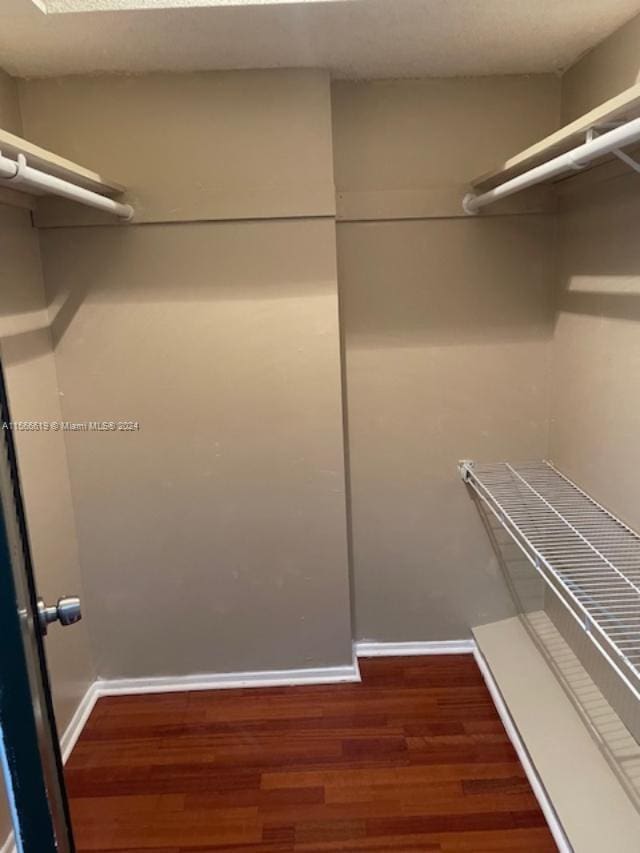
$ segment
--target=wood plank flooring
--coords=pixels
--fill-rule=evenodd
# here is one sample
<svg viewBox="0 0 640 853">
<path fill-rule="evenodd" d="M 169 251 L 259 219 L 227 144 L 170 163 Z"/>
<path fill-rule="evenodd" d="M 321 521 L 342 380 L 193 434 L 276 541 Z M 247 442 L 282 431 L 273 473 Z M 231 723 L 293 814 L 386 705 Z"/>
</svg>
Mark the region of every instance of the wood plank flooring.
<svg viewBox="0 0 640 853">
<path fill-rule="evenodd" d="M 339 851 L 365 853 L 384 851 L 439 851 L 443 853 L 488 853 L 556 851 L 553 840 L 471 655 L 360 660 L 363 683 L 285 688 L 230 690 L 100 698 L 68 762 L 66 774 L 78 852 L 144 851 L 148 853 L 290 853 L 294 851 Z"/>
</svg>

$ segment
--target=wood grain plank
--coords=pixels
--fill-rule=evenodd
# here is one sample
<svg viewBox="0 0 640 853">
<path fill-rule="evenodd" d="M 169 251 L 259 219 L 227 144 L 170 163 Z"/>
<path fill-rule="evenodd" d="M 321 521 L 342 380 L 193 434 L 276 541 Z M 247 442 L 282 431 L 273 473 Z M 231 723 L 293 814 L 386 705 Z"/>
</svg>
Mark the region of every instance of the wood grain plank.
<svg viewBox="0 0 640 853">
<path fill-rule="evenodd" d="M 555 849 L 552 837 L 471 655 L 434 657 L 382 658 L 361 661 L 362 683 L 112 697 L 99 700 L 67 764 L 66 773 L 78 853 L 215 853 L 284 853 L 332 851 L 371 853 L 386 851 L 456 853 L 546 853 Z"/>
</svg>

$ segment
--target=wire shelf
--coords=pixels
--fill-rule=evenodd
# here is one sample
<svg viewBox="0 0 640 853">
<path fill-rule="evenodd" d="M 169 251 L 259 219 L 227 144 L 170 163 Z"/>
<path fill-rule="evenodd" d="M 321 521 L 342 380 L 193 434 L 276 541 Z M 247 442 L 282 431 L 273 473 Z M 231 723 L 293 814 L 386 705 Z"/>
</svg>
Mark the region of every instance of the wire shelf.
<svg viewBox="0 0 640 853">
<path fill-rule="evenodd" d="M 550 463 L 545 461 L 518 465 L 506 463 L 486 464 L 462 462 L 460 468 L 463 479 L 486 504 L 546 582 L 557 594 L 636 697 L 640 700 L 640 536 L 575 485 Z"/>
</svg>

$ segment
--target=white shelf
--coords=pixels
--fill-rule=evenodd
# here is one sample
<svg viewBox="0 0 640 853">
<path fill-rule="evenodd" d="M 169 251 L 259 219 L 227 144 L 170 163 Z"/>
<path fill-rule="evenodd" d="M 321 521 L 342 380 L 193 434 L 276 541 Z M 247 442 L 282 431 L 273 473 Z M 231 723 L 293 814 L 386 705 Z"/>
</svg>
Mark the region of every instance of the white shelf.
<svg viewBox="0 0 640 853">
<path fill-rule="evenodd" d="M 24 154 L 27 158 L 29 166 L 43 171 L 58 178 L 68 181 L 78 186 L 106 196 L 120 195 L 124 191 L 124 187 L 96 172 L 70 161 L 4 130 L 0 129 L 0 153 L 17 160 L 18 154 Z M 10 186 L 7 182 L 0 181 L 0 186 Z"/>
<path fill-rule="evenodd" d="M 576 853 L 637 853 L 640 834 L 640 815 L 561 685 L 518 617 L 473 628 L 474 638 L 547 795 L 571 846 Z M 623 727 L 618 723 L 617 732 Z"/>
<path fill-rule="evenodd" d="M 583 142 L 587 130 L 614 121 L 630 120 L 640 116 L 640 83 L 631 87 L 521 152 L 514 155 L 497 168 L 471 181 L 471 185 L 475 193 L 479 194 L 507 181 L 550 159 L 571 149 Z"/>
</svg>

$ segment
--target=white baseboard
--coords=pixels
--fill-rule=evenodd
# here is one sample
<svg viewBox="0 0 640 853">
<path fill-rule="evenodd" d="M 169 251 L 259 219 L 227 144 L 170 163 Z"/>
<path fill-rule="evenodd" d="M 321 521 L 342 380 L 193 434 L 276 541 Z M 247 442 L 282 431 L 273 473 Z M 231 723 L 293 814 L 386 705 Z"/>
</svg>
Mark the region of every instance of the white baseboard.
<svg viewBox="0 0 640 853">
<path fill-rule="evenodd" d="M 358 657 L 412 656 L 429 655 L 441 655 L 473 653 L 476 643 L 471 639 L 461 640 L 400 642 L 390 642 L 362 640 L 355 643 L 356 652 Z"/>
<path fill-rule="evenodd" d="M 99 696 L 97 688 L 97 682 L 93 682 L 89 687 L 79 704 L 72 718 L 60 738 L 60 746 L 63 762 L 66 763 L 92 711 Z"/>
<path fill-rule="evenodd" d="M 492 674 L 488 664 L 479 648 L 475 646 L 473 653 L 495 707 L 521 763 L 534 794 L 539 804 L 560 853 L 573 853 L 573 849 L 570 844 L 541 780 L 530 757 L 525 745 L 513 720 L 500 690 Z"/>
<path fill-rule="evenodd" d="M 225 673 L 145 678 L 108 679 L 98 679 L 95 683 L 97 696 L 132 695 L 138 694 L 257 687 L 288 686 L 356 682 L 360 682 L 360 673 L 356 657 L 351 665 L 284 670 Z"/>
</svg>

